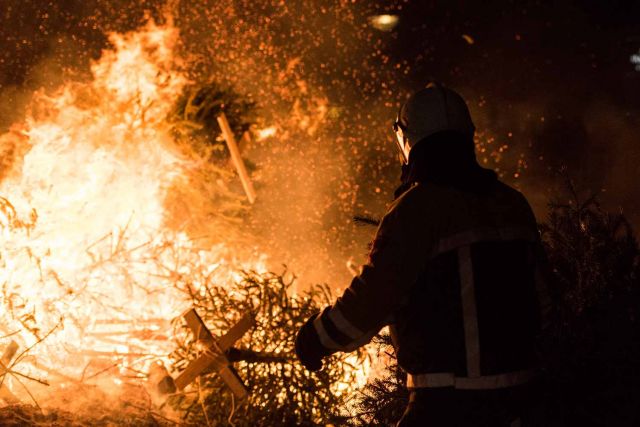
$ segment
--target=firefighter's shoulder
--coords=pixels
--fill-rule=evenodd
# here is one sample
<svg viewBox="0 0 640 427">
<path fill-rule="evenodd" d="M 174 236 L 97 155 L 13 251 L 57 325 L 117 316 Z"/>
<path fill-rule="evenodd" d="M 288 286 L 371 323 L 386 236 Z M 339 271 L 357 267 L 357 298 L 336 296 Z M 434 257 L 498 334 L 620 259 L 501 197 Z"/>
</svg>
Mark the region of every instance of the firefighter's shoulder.
<svg viewBox="0 0 640 427">
<path fill-rule="evenodd" d="M 535 223 L 535 216 L 528 200 L 522 192 L 498 180 L 496 193 L 503 203 L 500 203 L 527 219 L 531 222 Z"/>
<path fill-rule="evenodd" d="M 423 254 L 428 252 L 433 246 L 437 240 L 441 226 L 446 220 L 447 209 L 446 192 L 445 188 L 429 183 L 419 183 L 414 185 L 394 201 L 381 223 L 376 239 L 386 239 L 400 244 L 407 249 L 401 252 L 407 254 Z"/>
<path fill-rule="evenodd" d="M 428 202 L 437 200 L 446 195 L 447 189 L 436 184 L 424 183 L 414 183 L 413 185 L 398 197 L 397 197 L 391 205 L 391 207 L 411 205 L 418 203 Z"/>
<path fill-rule="evenodd" d="M 392 202 L 386 216 L 392 215 L 402 217 L 420 217 L 425 219 L 434 215 L 437 210 L 433 208 L 440 205 L 440 203 L 446 196 L 444 189 L 439 186 L 426 183 L 416 183 L 407 190 Z"/>
<path fill-rule="evenodd" d="M 515 199 L 526 202 L 526 199 L 523 193 L 517 189 L 507 184 L 502 181 L 498 180 L 496 183 L 497 189 L 498 191 Z"/>
</svg>

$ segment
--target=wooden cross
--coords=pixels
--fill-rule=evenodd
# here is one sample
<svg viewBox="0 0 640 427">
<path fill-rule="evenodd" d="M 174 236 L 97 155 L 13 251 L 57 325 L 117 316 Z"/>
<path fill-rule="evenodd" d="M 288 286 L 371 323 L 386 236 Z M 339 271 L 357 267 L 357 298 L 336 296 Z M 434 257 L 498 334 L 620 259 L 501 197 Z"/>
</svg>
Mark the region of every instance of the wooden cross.
<svg viewBox="0 0 640 427">
<path fill-rule="evenodd" d="M 15 404 L 21 402 L 9 389 L 5 383 L 6 379 L 6 375 L 9 371 L 9 367 L 12 360 L 20 347 L 18 345 L 13 339 L 5 349 L 3 353 L 0 357 L 0 381 L 2 381 L 2 385 L 0 387 L 0 399 L 4 400 L 8 404 Z"/>
<path fill-rule="evenodd" d="M 218 339 L 212 335 L 194 308 L 186 311 L 182 316 L 198 341 L 202 342 L 206 347 L 206 351 L 194 361 L 190 363 L 184 371 L 174 380 L 175 386 L 178 390 L 182 390 L 207 370 L 213 368 L 231 390 L 237 398 L 242 399 L 246 397 L 248 393 L 241 380 L 233 370 L 225 352 L 231 348 L 254 324 L 254 317 L 250 314 L 245 314 L 228 332 Z"/>
</svg>

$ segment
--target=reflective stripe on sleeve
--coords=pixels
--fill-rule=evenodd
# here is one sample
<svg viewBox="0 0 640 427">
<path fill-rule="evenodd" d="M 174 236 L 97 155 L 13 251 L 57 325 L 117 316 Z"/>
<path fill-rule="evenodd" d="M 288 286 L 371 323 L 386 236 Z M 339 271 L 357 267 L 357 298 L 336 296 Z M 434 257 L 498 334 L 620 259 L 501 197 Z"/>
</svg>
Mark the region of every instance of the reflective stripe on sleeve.
<svg viewBox="0 0 640 427">
<path fill-rule="evenodd" d="M 463 246 L 458 249 L 459 277 L 460 275 L 461 292 L 465 342 L 467 369 L 467 375 L 472 378 L 476 377 L 480 377 L 480 347 L 476 301 L 473 268 L 470 249 L 470 246 Z"/>
<path fill-rule="evenodd" d="M 376 335 L 378 331 L 374 329 L 364 334 L 356 340 L 355 340 L 348 345 L 343 347 L 342 351 L 348 352 L 353 351 L 358 348 L 366 344 Z"/>
<path fill-rule="evenodd" d="M 337 342 L 333 339 L 331 337 L 326 330 L 320 316 L 318 316 L 313 323 L 321 343 L 324 347 L 330 350 L 348 352 L 354 351 L 356 349 L 367 343 L 376 335 L 377 331 L 373 330 L 363 334 L 355 339 L 351 340 L 348 344 L 342 345 Z"/>
<path fill-rule="evenodd" d="M 361 338 L 366 334 L 359 329 L 346 319 L 342 313 L 338 308 L 333 306 L 328 313 L 328 316 L 338 330 L 353 340 L 357 340 Z"/>
<path fill-rule="evenodd" d="M 343 350 L 344 347 L 332 339 L 327 332 L 322 322 L 322 315 L 319 315 L 314 319 L 313 324 L 318 336 L 321 343 L 325 348 L 332 350 Z"/>
<path fill-rule="evenodd" d="M 411 389 L 426 388 L 453 387 L 457 389 L 480 390 L 504 388 L 524 384 L 532 380 L 537 374 L 535 370 L 522 370 L 502 374 L 486 376 L 482 376 L 474 378 L 464 377 L 457 377 L 452 373 L 407 374 L 407 387 Z"/>
</svg>

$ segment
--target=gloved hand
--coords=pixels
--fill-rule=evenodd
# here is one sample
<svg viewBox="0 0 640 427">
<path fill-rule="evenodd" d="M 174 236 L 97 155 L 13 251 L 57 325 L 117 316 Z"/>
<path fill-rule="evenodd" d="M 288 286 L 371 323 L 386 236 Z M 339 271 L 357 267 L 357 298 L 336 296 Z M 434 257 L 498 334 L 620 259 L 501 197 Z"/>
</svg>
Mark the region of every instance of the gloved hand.
<svg viewBox="0 0 640 427">
<path fill-rule="evenodd" d="M 317 318 L 320 313 L 316 313 L 310 317 L 300 329 L 296 337 L 295 344 L 295 351 L 298 358 L 305 368 L 311 371 L 319 371 L 322 367 L 322 358 L 331 354 L 321 343 L 317 333 L 313 325 L 313 321 Z"/>
</svg>

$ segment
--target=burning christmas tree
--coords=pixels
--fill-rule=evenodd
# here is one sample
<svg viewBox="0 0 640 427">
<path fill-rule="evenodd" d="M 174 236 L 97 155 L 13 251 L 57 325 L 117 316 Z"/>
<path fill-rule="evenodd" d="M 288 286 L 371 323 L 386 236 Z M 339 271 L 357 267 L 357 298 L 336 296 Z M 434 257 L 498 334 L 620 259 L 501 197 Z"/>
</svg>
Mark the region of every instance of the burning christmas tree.
<svg viewBox="0 0 640 427">
<path fill-rule="evenodd" d="M 367 355 L 364 351 L 332 358 L 323 372 L 312 375 L 296 362 L 293 350 L 294 335 L 304 320 L 332 299 L 326 285 L 299 294 L 283 276 L 267 273 L 262 254 L 240 262 L 238 248 L 247 244 L 238 231 L 248 208 L 245 195 L 231 184 L 237 177 L 227 158 L 229 138 L 249 138 L 252 104 L 241 101 L 238 95 L 213 83 L 199 84 L 186 79 L 174 50 L 178 35 L 170 20 L 163 26 L 150 22 L 136 32 L 110 35 L 111 46 L 93 65 L 91 81 L 68 83 L 52 93 L 35 93 L 27 118 L 2 137 L 5 165 L 0 198 L 2 278 L 2 315 L 0 325 L 5 353 L 2 359 L 2 400 L 11 406 L 1 414 L 11 420 L 11 413 L 37 423 L 49 423 L 51 410 L 63 420 L 77 409 L 79 419 L 93 424 L 133 422 L 141 424 L 166 423 L 179 419 L 190 425 L 243 425 L 341 423 L 347 415 L 342 409 L 353 388 L 365 379 Z M 179 315 L 191 306 L 203 317 L 202 327 L 218 337 L 247 312 L 255 319 L 245 336 L 221 354 L 248 395 L 238 400 L 213 368 L 204 369 L 177 390 L 170 389 L 161 394 L 149 373 L 159 366 L 168 366 L 175 378 L 204 352 Z M 228 129 L 224 139 L 217 118 L 227 116 Z M 211 235 L 197 241 L 189 234 L 204 229 Z"/>
</svg>

